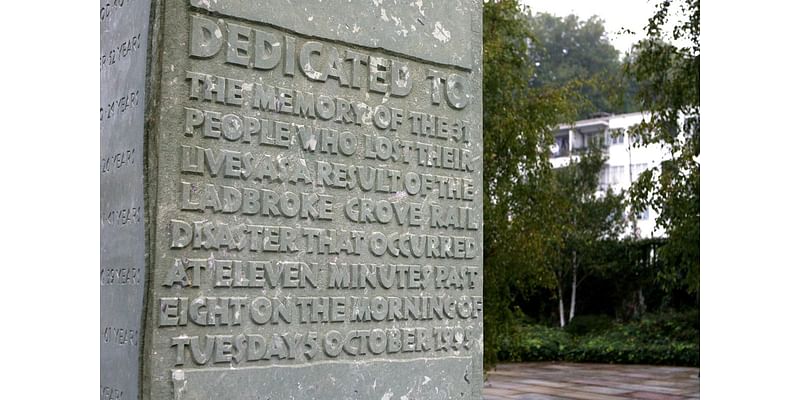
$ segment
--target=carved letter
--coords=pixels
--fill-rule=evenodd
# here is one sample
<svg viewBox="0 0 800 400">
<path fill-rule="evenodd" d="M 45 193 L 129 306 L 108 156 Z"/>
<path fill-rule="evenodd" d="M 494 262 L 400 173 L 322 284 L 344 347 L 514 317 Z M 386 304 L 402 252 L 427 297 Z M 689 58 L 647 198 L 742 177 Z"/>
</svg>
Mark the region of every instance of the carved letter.
<svg viewBox="0 0 800 400">
<path fill-rule="evenodd" d="M 196 16 L 192 16 L 192 28 L 190 52 L 191 56 L 206 58 L 214 56 L 220 50 L 222 43 L 222 32 L 218 25 L 212 20 L 207 18 Z"/>
</svg>

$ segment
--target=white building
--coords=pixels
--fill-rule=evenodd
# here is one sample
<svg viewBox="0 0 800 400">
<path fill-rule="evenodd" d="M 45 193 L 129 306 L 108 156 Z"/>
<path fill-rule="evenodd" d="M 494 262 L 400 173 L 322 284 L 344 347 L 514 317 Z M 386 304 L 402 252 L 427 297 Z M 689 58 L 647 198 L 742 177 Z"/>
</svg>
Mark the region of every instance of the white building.
<svg viewBox="0 0 800 400">
<path fill-rule="evenodd" d="M 616 115 L 607 114 L 569 124 L 560 125 L 554 133 L 555 143 L 551 149 L 551 165 L 556 168 L 568 165 L 571 159 L 579 158 L 587 149 L 591 142 L 596 141 L 600 146 L 607 160 L 601 172 L 599 191 L 604 192 L 609 187 L 616 193 L 630 188 L 631 184 L 646 169 L 657 166 L 668 156 L 668 152 L 662 149 L 661 144 L 651 144 L 647 146 L 635 146 L 628 134 L 628 128 L 641 122 L 644 115 L 640 112 Z M 638 215 L 635 223 L 638 238 L 664 237 L 664 229 L 656 229 L 655 222 L 657 216 L 652 209 L 648 209 Z M 623 236 L 630 236 L 634 233 L 631 225 Z"/>
</svg>

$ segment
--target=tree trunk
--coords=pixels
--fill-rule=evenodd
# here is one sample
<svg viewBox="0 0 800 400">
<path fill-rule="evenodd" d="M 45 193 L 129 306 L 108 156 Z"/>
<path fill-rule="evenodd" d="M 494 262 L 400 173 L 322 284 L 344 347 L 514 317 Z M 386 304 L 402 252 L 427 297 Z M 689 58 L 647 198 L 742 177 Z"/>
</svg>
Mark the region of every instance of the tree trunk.
<svg viewBox="0 0 800 400">
<path fill-rule="evenodd" d="M 640 318 L 645 314 L 646 310 L 646 305 L 645 300 L 642 289 L 640 287 L 637 292 L 638 296 L 638 313 L 637 318 Z"/>
<path fill-rule="evenodd" d="M 562 290 L 560 285 L 558 285 L 558 294 L 559 308 L 560 326 L 562 329 L 565 325 L 564 310 L 564 306 Z"/>
<path fill-rule="evenodd" d="M 571 301 L 570 306 L 569 321 L 571 322 L 575 315 L 576 302 L 577 282 L 577 271 L 578 267 L 577 260 L 577 255 L 574 249 L 572 253 L 573 257 L 572 264 L 573 264 L 572 275 L 572 282 Z"/>
</svg>

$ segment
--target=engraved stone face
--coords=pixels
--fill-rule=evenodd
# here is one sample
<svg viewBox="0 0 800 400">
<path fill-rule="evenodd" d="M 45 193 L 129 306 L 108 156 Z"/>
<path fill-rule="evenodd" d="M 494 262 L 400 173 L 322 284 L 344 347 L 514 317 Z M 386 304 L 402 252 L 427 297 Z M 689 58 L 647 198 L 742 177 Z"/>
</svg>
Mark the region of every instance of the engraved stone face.
<svg viewBox="0 0 800 400">
<path fill-rule="evenodd" d="M 481 398 L 483 337 L 481 51 L 481 1 L 429 2 L 356 1 L 352 2 L 193 0 L 165 3 L 161 15 L 160 85 L 151 136 L 150 209 L 154 225 L 145 338 L 145 398 L 218 399 Z M 131 204 L 109 217 L 116 223 L 135 221 L 142 213 Z M 142 272 L 117 269 L 104 276 L 119 283 L 139 280 Z M 124 148 L 110 154 L 103 168 L 114 172 L 129 158 Z"/>
<path fill-rule="evenodd" d="M 100 4 L 100 79 L 101 85 L 100 102 L 100 275 L 100 399 L 136 399 L 139 395 L 139 378 L 143 310 L 145 290 L 145 236 L 143 175 L 145 87 L 145 76 L 147 64 L 147 46 L 150 11 L 150 1 L 103 0 Z"/>
</svg>

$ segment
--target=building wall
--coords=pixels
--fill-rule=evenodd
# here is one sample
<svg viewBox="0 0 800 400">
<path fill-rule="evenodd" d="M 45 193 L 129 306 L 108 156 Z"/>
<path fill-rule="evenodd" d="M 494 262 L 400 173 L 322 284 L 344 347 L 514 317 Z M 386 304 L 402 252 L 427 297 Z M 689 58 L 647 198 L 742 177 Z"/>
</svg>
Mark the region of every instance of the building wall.
<svg viewBox="0 0 800 400">
<path fill-rule="evenodd" d="M 555 169 L 569 164 L 571 158 L 579 158 L 575 150 L 585 146 L 583 131 L 592 130 L 605 125 L 605 148 L 607 160 L 600 177 L 600 186 L 597 191 L 604 192 L 609 187 L 616 193 L 629 189 L 632 184 L 644 170 L 657 166 L 669 156 L 668 150 L 662 148 L 660 144 L 653 144 L 642 147 L 634 146 L 628 133 L 628 128 L 642 121 L 643 113 L 632 113 L 578 121 L 571 125 L 562 125 L 553 133 L 558 137 L 568 135 L 571 152 L 560 151 L 556 156 L 551 158 L 551 164 Z M 641 238 L 652 237 L 664 237 L 664 229 L 656 229 L 655 222 L 658 215 L 652 210 L 648 210 L 637 218 L 636 225 L 638 232 L 637 236 Z M 623 134 L 619 138 L 614 138 L 612 133 L 618 130 L 622 130 Z M 634 234 L 630 226 L 623 235 L 630 236 Z"/>
</svg>

